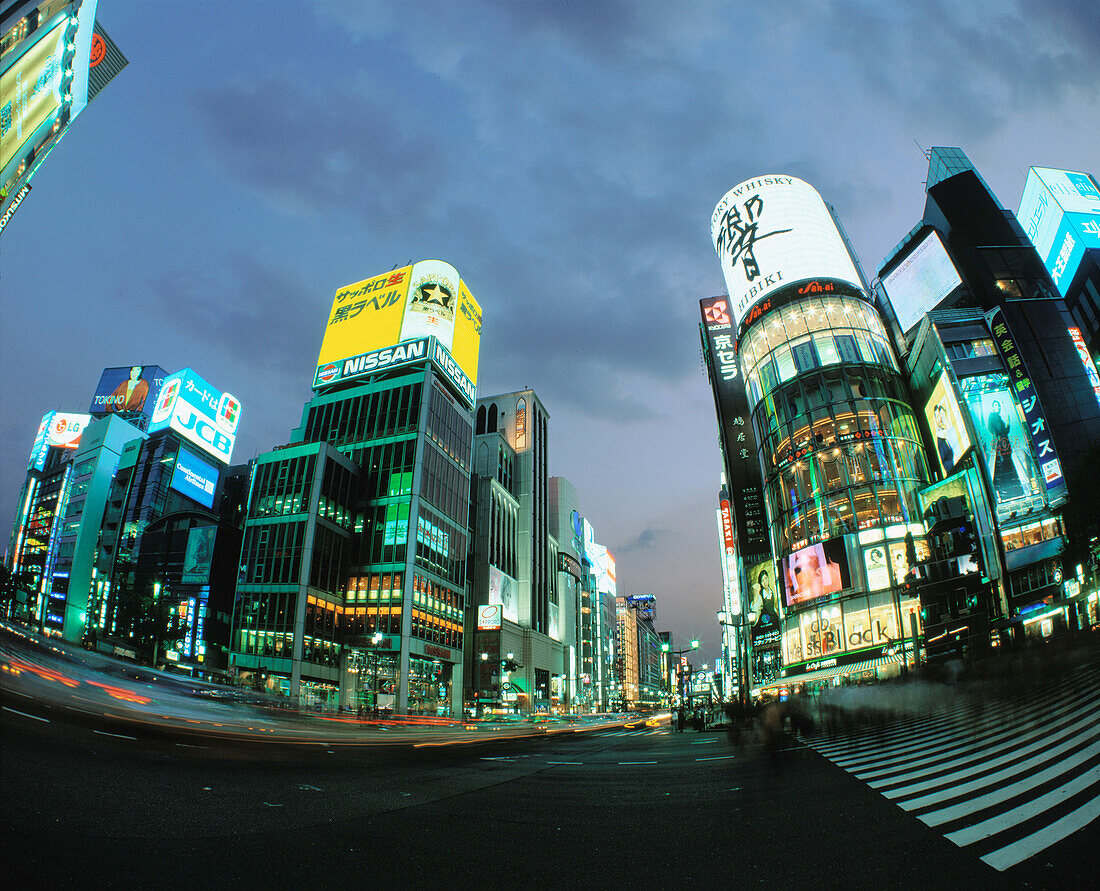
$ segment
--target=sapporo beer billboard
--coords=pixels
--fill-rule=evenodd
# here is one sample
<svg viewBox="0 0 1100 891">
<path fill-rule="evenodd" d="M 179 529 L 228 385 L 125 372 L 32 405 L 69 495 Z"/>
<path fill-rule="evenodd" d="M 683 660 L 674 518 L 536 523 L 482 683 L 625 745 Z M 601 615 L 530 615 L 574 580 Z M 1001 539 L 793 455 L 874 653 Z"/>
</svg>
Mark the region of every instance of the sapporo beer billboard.
<svg viewBox="0 0 1100 891">
<path fill-rule="evenodd" d="M 712 217 L 712 239 L 720 260 L 729 295 L 729 310 L 735 330 L 752 306 L 777 289 L 808 279 L 831 278 L 848 282 L 858 289 L 862 288 L 861 280 L 828 208 L 816 190 L 806 182 L 792 176 L 766 175 L 743 182 L 726 193 L 716 207 Z"/>
<path fill-rule="evenodd" d="M 756 441 L 751 422 L 747 397 L 739 372 L 735 349 L 733 320 L 729 311 L 729 298 L 722 296 L 701 300 L 701 311 L 706 340 L 707 363 L 710 368 L 723 450 L 725 455 L 728 489 L 737 532 L 737 543 L 742 560 L 770 554 L 768 542 Z"/>
<path fill-rule="evenodd" d="M 317 362 L 315 387 L 342 380 L 341 365 L 344 361 L 395 346 L 403 342 L 433 337 L 448 350 L 464 374 L 476 385 L 481 326 L 481 308 L 452 265 L 438 260 L 424 260 L 341 288 L 335 293 Z"/>
</svg>

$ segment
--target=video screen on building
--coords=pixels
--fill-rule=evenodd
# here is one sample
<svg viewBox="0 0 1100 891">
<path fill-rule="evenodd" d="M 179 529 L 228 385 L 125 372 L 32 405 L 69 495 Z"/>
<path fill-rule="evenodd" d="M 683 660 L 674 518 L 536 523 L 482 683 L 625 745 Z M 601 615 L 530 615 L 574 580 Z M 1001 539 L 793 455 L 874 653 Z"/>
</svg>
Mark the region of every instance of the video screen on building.
<svg viewBox="0 0 1100 891">
<path fill-rule="evenodd" d="M 933 230 L 929 232 L 913 250 L 895 269 L 882 279 L 882 283 L 903 332 L 915 326 L 925 314 L 963 283 L 937 232 Z"/>
<path fill-rule="evenodd" d="M 212 508 L 216 488 L 219 476 L 217 469 L 187 452 L 181 449 L 177 456 L 176 465 L 170 481 L 170 488 L 208 508 Z"/>
<path fill-rule="evenodd" d="M 795 606 L 850 587 L 849 567 L 842 538 L 835 538 L 797 550 L 783 561 L 784 586 L 787 606 Z"/>
<path fill-rule="evenodd" d="M 481 308 L 452 265 L 438 260 L 425 260 L 340 288 L 334 296 L 317 361 L 315 387 L 338 382 L 342 377 L 341 365 L 344 360 L 409 341 L 432 336 L 448 351 L 463 373 L 476 385 L 482 319 Z"/>
<path fill-rule="evenodd" d="M 935 444 L 937 455 L 943 474 L 949 475 L 971 445 L 953 388 L 945 370 L 940 376 L 925 407 L 925 412 Z"/>
<path fill-rule="evenodd" d="M 1012 391 L 1008 377 L 1001 372 L 964 378 L 960 383 L 963 399 L 969 410 L 978 441 L 978 449 L 993 487 L 998 520 L 1004 522 L 1012 512 L 1021 510 L 1021 502 L 1044 491 L 1032 452 L 1022 410 Z"/>
<path fill-rule="evenodd" d="M 115 413 L 141 413 L 147 417 L 151 415 L 164 379 L 168 376 L 168 372 L 156 365 L 134 365 L 134 366 L 104 368 L 89 409 L 90 413 L 96 415 Z"/>
<path fill-rule="evenodd" d="M 890 593 L 884 592 L 826 604 L 800 612 L 796 620 L 787 620 L 783 637 L 784 665 L 791 666 L 810 660 L 880 647 L 891 647 L 902 636 L 910 636 L 915 622 L 919 635 L 922 625 L 920 618 L 920 603 L 918 598 L 903 598 L 897 605 Z M 898 622 L 899 606 L 902 619 L 900 627 Z"/>
</svg>

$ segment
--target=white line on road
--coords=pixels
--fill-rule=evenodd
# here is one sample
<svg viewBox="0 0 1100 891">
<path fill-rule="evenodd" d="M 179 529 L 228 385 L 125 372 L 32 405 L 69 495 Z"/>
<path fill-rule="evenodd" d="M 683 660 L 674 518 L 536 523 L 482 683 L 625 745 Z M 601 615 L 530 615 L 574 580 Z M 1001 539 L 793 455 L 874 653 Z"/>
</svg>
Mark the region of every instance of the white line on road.
<svg viewBox="0 0 1100 891">
<path fill-rule="evenodd" d="M 641 765 L 656 764 L 660 762 L 655 761 L 628 761 L 626 762 L 618 762 L 619 765 Z"/>
<path fill-rule="evenodd" d="M 480 760 L 493 761 L 505 761 L 514 762 L 516 759 L 512 757 L 506 757 L 502 756 L 496 757 L 482 756 Z"/>
<path fill-rule="evenodd" d="M 983 861 L 999 871 L 1003 871 L 1044 850 L 1052 844 L 1081 829 L 1100 816 L 1100 799 L 1093 799 L 1080 808 L 1066 815 L 1043 829 L 1012 844 L 982 857 Z"/>
<path fill-rule="evenodd" d="M 547 761 L 548 764 L 561 765 L 583 765 L 585 762 L 559 761 Z"/>
<path fill-rule="evenodd" d="M 125 735 L 96 730 L 91 731 L 98 734 L 131 740 L 136 741 L 136 737 Z"/>
<path fill-rule="evenodd" d="M 46 719 L 41 717 L 26 713 L 4 706 L 3 709 L 10 712 L 45 723 L 50 723 L 49 719 Z"/>
<path fill-rule="evenodd" d="M 719 740 L 715 739 L 707 739 L 699 741 L 694 741 L 690 744 L 694 745 L 709 744 L 715 743 Z"/>
<path fill-rule="evenodd" d="M 731 755 L 725 756 L 718 756 L 699 758 L 693 759 L 696 761 L 702 761 L 725 760 L 731 759 L 737 756 Z"/>
<path fill-rule="evenodd" d="M 187 747 L 201 749 L 207 749 L 210 747 L 206 746 L 197 745 L 178 743 L 178 742 L 174 745 L 182 747 Z"/>
</svg>

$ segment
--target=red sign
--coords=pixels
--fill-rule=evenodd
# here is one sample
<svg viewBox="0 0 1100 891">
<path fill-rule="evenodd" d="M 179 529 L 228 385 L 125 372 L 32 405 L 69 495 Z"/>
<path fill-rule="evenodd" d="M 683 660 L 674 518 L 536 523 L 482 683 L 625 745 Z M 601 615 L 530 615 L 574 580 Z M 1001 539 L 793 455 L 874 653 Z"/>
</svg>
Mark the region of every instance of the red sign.
<svg viewBox="0 0 1100 891">
<path fill-rule="evenodd" d="M 105 42 L 99 33 L 93 33 L 91 47 L 89 68 L 94 68 L 103 60 L 106 51 Z"/>
<path fill-rule="evenodd" d="M 731 554 L 735 551 L 730 502 L 726 499 L 722 499 L 720 502 L 723 536 L 725 547 L 727 554 Z"/>
<path fill-rule="evenodd" d="M 452 660 L 452 655 L 451 650 L 430 644 L 424 647 L 425 654 L 448 660 L 448 661 Z"/>
</svg>

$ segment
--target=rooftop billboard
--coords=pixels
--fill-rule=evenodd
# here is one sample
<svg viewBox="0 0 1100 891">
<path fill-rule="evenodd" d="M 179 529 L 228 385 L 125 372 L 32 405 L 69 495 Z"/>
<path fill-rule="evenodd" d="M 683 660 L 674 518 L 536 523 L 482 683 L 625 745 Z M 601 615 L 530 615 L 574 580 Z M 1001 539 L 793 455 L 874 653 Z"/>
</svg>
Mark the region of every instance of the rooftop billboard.
<svg viewBox="0 0 1100 891">
<path fill-rule="evenodd" d="M 162 367 L 146 365 L 104 368 L 88 412 L 94 415 L 117 413 L 140 413 L 147 417 L 151 415 L 161 386 L 168 373 Z"/>
<path fill-rule="evenodd" d="M 190 442 L 222 462 L 229 463 L 235 442 L 235 432 L 239 423 L 240 403 L 236 398 L 213 387 L 189 368 L 168 375 L 164 380 L 150 418 L 149 434 L 168 427 Z"/>
<path fill-rule="evenodd" d="M 1085 173 L 1046 168 L 1031 167 L 1028 173 L 1017 217 L 1050 274 L 1061 295 L 1065 297 L 1086 249 L 1100 249 L 1100 190 L 1091 176 Z"/>
<path fill-rule="evenodd" d="M 50 448 L 78 449 L 83 431 L 91 420 L 91 415 L 50 411 L 41 420 L 29 461 L 28 469 L 42 471 Z"/>
<path fill-rule="evenodd" d="M 919 322 L 925 313 L 933 308 L 963 283 L 938 233 L 932 229 L 898 266 L 881 280 L 903 333 Z"/>
<path fill-rule="evenodd" d="M 425 260 L 339 289 L 334 297 L 318 358 L 315 387 L 333 383 L 340 378 L 322 377 L 322 371 L 341 364 L 347 359 L 381 351 L 407 341 L 419 341 L 432 336 L 451 354 L 463 373 L 476 385 L 481 325 L 481 309 L 452 265 L 436 260 Z"/>
<path fill-rule="evenodd" d="M 743 182 L 726 193 L 716 207 L 712 217 L 712 240 L 720 259 L 729 297 L 733 326 L 737 327 L 751 307 L 776 289 L 807 279 L 827 277 L 848 282 L 862 290 L 861 280 L 829 210 L 816 190 L 806 182 L 791 176 L 768 175 Z"/>
</svg>

